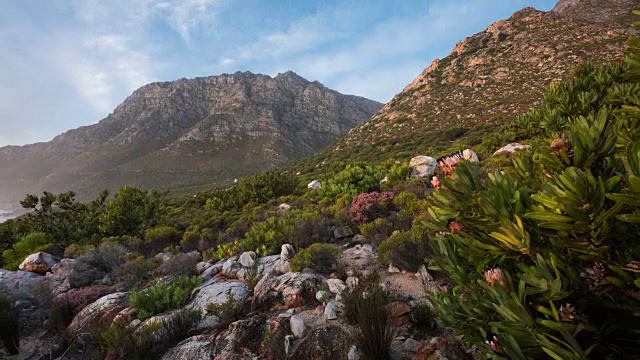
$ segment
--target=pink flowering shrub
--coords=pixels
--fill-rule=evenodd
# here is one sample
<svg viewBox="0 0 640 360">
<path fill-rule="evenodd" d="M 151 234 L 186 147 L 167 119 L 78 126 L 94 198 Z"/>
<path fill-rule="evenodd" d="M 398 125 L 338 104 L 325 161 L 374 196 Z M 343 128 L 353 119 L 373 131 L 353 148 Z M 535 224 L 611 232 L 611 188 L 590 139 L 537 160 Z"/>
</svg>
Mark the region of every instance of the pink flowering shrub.
<svg viewBox="0 0 640 360">
<path fill-rule="evenodd" d="M 372 192 L 368 193 L 361 193 L 353 198 L 350 208 L 350 214 L 351 220 L 355 223 L 364 223 L 380 217 L 387 216 L 393 207 L 392 203 L 394 195 L 393 192 Z"/>
<path fill-rule="evenodd" d="M 87 306 L 102 297 L 112 293 L 115 291 L 112 287 L 103 285 L 93 285 L 80 288 L 72 289 L 67 292 L 56 297 L 54 301 L 60 304 L 65 304 L 69 306 L 71 313 L 75 315 Z"/>
</svg>

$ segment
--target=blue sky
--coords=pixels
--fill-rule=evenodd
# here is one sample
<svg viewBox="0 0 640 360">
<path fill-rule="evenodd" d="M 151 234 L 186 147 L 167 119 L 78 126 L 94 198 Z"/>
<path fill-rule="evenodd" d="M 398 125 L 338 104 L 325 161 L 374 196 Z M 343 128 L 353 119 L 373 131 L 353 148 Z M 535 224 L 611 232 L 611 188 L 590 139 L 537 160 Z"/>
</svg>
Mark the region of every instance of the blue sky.
<svg viewBox="0 0 640 360">
<path fill-rule="evenodd" d="M 147 83 L 248 70 L 271 75 L 291 70 L 310 80 L 317 80 L 336 90 L 387 102 L 435 59 L 445 57 L 457 42 L 465 37 L 483 30 L 492 22 L 509 17 L 514 12 L 528 5 L 547 12 L 554 6 L 554 0 L 214 0 L 4 0 L 0 13 L 0 146 L 46 141 L 71 128 L 94 123 L 106 116 L 134 90 Z"/>
</svg>

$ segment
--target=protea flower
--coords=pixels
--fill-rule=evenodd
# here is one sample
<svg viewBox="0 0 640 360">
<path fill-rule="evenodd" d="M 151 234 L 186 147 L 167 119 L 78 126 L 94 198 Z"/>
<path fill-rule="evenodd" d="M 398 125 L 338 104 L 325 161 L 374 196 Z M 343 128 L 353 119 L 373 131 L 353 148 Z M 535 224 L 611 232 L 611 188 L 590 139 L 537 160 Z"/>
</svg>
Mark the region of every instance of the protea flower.
<svg viewBox="0 0 640 360">
<path fill-rule="evenodd" d="M 438 189 L 442 186 L 441 185 L 440 181 L 437 176 L 433 176 L 431 180 L 431 182 L 432 186 L 436 189 Z"/>
<path fill-rule="evenodd" d="M 459 222 L 455 220 L 453 220 L 448 223 L 448 227 L 451 233 L 456 233 L 454 232 L 460 231 L 464 229 L 464 226 Z"/>
<path fill-rule="evenodd" d="M 607 274 L 607 271 L 603 263 L 595 263 L 594 265 L 586 269 L 581 273 L 581 277 L 585 279 L 588 285 L 590 290 L 596 292 L 602 292 L 603 288 L 610 284 L 606 278 Z"/>
<path fill-rule="evenodd" d="M 494 353 L 499 354 L 504 354 L 504 350 L 503 350 L 497 337 L 498 336 L 493 335 L 490 339 L 486 341 L 486 343 L 491 349 Z"/>
<path fill-rule="evenodd" d="M 495 287 L 496 282 L 497 283 L 501 285 L 501 286 L 505 288 L 507 287 L 503 271 L 500 268 L 496 267 L 485 271 L 484 276 L 485 280 L 491 287 Z"/>
<path fill-rule="evenodd" d="M 575 309 L 572 304 L 568 303 L 565 305 L 561 305 L 561 306 L 558 313 L 561 321 L 568 322 L 573 322 L 576 318 L 576 313 Z"/>
<path fill-rule="evenodd" d="M 633 261 L 626 265 L 625 264 L 624 270 L 627 271 L 636 273 L 640 273 L 640 261 Z"/>
<path fill-rule="evenodd" d="M 570 149 L 570 145 L 568 141 L 562 137 L 558 137 L 553 140 L 550 146 L 551 150 L 553 150 L 558 156 L 563 149 L 566 153 L 569 153 Z"/>
</svg>

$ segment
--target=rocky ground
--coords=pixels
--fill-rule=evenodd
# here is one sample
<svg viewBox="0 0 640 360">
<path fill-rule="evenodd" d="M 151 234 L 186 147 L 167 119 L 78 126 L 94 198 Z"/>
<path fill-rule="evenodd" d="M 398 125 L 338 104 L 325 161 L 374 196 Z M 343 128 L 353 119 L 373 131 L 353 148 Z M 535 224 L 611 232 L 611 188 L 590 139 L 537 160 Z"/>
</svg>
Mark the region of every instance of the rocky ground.
<svg viewBox="0 0 640 360">
<path fill-rule="evenodd" d="M 188 338 L 166 352 L 162 359 L 304 359 L 359 359 L 360 355 L 351 337 L 357 329 L 346 322 L 343 316 L 346 295 L 354 289 L 363 274 L 379 273 L 380 285 L 389 290 L 393 300 L 387 305 L 395 333 L 391 354 L 394 359 L 455 359 L 468 357 L 457 342 L 448 337 L 443 330 L 433 329 L 425 331 L 414 328 L 408 318 L 410 311 L 421 302 L 426 302 L 425 289 L 439 286 L 424 267 L 417 273 L 402 272 L 392 266 L 383 267 L 378 263 L 376 250 L 369 244 L 360 244 L 357 236 L 345 240 L 340 259 L 347 266 L 342 278 L 336 274 L 324 276 L 309 269 L 296 273 L 290 271 L 289 262 L 294 254 L 293 247 L 284 244 L 281 254 L 257 258 L 254 252 L 250 252 L 218 262 L 201 262 L 196 265 L 202 284 L 193 292 L 185 309 L 199 309 L 205 317 L 191 330 Z M 48 315 L 43 309 L 39 292 L 46 285 L 53 289 L 53 295 L 59 297 L 73 293 L 68 280 L 74 269 L 74 259 L 57 259 L 45 253 L 38 253 L 27 258 L 21 267 L 24 271 L 13 271 L 0 270 L 0 286 L 15 297 L 21 328 L 20 359 L 83 359 L 86 354 L 75 352 L 73 346 L 65 348 L 47 328 Z M 76 315 L 67 329 L 72 338 L 79 339 L 91 324 L 108 318 L 110 322 L 127 321 L 131 327 L 143 328 L 150 323 L 167 320 L 178 309 L 141 321 L 136 317 L 136 310 L 127 304 L 128 292 L 117 292 L 114 287 L 112 292 L 89 304 Z M 226 323 L 206 311 L 208 304 L 226 304 L 231 296 L 236 305 L 245 307 L 241 320 Z M 168 258 L 172 255 L 159 254 Z"/>
</svg>

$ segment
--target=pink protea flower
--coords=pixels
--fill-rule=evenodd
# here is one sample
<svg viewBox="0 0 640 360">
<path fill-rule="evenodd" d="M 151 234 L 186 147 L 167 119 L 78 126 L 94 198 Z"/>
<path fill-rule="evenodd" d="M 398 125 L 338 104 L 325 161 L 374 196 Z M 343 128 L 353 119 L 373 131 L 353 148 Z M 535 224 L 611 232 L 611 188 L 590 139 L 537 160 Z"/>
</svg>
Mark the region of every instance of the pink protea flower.
<svg viewBox="0 0 640 360">
<path fill-rule="evenodd" d="M 501 285 L 501 286 L 505 288 L 507 287 L 503 272 L 500 268 L 496 267 L 485 271 L 484 276 L 485 280 L 491 287 L 495 287 L 496 282 L 497 283 Z"/>
<path fill-rule="evenodd" d="M 573 322 L 576 318 L 576 311 L 572 304 L 568 303 L 566 304 L 561 306 L 558 312 L 559 314 L 560 320 L 564 322 Z"/>
<path fill-rule="evenodd" d="M 464 226 L 459 222 L 455 220 L 453 220 L 448 223 L 448 227 L 451 232 L 452 233 L 456 233 L 454 232 L 460 231 L 464 229 Z"/>
<path fill-rule="evenodd" d="M 436 189 L 439 189 L 441 187 L 441 183 L 437 176 L 433 176 L 431 180 L 431 182 L 432 186 Z"/>
<path fill-rule="evenodd" d="M 491 339 L 486 341 L 486 343 L 491 349 L 494 353 L 499 354 L 503 354 L 504 352 L 497 337 L 494 335 Z"/>
</svg>

